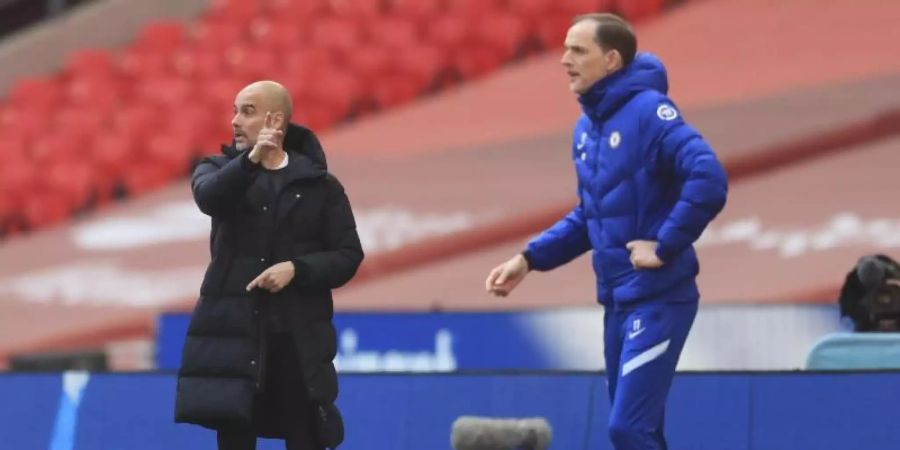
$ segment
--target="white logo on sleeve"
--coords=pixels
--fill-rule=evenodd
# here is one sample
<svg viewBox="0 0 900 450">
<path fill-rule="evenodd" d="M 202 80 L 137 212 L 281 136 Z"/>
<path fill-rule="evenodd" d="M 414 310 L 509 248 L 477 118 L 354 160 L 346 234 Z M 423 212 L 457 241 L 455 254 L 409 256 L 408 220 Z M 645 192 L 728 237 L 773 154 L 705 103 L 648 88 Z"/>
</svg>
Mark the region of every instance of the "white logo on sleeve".
<svg viewBox="0 0 900 450">
<path fill-rule="evenodd" d="M 576 149 L 581 150 L 585 145 L 588 137 L 587 132 L 582 132 L 580 136 L 579 141 L 577 144 Z"/>
<path fill-rule="evenodd" d="M 617 131 L 615 131 L 610 135 L 609 140 L 609 144 L 610 148 L 614 149 L 618 147 L 620 144 L 622 139 L 621 134 Z"/>
<path fill-rule="evenodd" d="M 668 104 L 661 104 L 657 109 L 657 114 L 659 118 L 666 121 L 670 121 L 675 119 L 678 117 L 678 113 L 676 109 L 672 105 Z"/>
<path fill-rule="evenodd" d="M 628 339 L 633 339 L 645 331 L 646 328 L 641 325 L 640 319 L 634 319 L 632 326 L 632 330 L 628 334 Z"/>
</svg>

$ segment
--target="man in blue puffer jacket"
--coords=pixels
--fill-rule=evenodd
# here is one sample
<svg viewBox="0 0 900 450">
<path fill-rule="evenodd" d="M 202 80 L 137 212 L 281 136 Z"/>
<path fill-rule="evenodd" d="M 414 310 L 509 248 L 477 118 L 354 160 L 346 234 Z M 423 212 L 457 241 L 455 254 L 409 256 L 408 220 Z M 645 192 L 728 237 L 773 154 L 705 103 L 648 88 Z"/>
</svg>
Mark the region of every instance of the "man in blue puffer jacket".
<svg viewBox="0 0 900 450">
<path fill-rule="evenodd" d="M 570 78 L 570 88 L 577 94 L 584 113 L 575 126 L 572 155 L 577 172 L 579 203 L 569 214 L 529 243 L 525 251 L 492 270 L 486 281 L 487 291 L 498 296 L 507 296 L 531 270 L 549 271 L 592 249 L 598 296 L 605 309 L 604 345 L 611 409 L 608 429 L 616 450 L 666 449 L 663 420 L 666 399 L 683 346 L 696 314 L 699 296 L 695 278 L 700 268 L 692 244 L 726 203 L 727 177 L 713 151 L 695 129 L 685 123 L 673 102 L 666 95 L 669 86 L 662 61 L 647 53 L 636 53 L 637 41 L 628 23 L 611 14 L 593 14 L 577 17 L 567 34 L 562 62 Z"/>
</svg>

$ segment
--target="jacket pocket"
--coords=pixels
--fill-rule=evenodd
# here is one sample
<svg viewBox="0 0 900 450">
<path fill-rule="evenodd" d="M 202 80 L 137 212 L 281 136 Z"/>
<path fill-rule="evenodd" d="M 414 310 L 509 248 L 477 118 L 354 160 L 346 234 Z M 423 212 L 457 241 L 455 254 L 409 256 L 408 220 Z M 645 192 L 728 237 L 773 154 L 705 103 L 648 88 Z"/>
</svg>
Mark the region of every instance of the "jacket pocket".
<svg viewBox="0 0 900 450">
<path fill-rule="evenodd" d="M 226 427 L 249 427 L 252 423 L 252 416 L 254 393 L 252 382 L 246 379 L 232 378 L 199 378 L 182 376 L 178 380 L 175 407 L 175 422 L 180 423 L 192 423 L 216 429 Z"/>
</svg>

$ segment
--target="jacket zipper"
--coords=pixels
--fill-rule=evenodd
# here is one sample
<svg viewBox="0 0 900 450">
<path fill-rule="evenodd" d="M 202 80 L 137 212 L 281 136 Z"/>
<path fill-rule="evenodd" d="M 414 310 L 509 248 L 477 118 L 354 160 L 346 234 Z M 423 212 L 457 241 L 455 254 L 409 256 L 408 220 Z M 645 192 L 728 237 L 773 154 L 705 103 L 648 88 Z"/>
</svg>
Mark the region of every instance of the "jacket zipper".
<svg viewBox="0 0 900 450">
<path fill-rule="evenodd" d="M 262 294 L 260 293 L 255 300 L 258 304 L 255 310 L 262 312 L 258 316 L 259 337 L 258 352 L 258 361 L 256 381 L 256 388 L 259 392 L 263 386 L 263 368 L 266 363 L 266 346 L 268 337 L 267 324 L 269 310 L 262 314 L 263 305 Z M 271 224 L 274 231 L 270 237 L 270 242 L 267 263 L 271 265 L 274 261 L 274 238 L 277 234 L 278 223 L 276 223 L 278 215 L 280 200 L 282 194 L 280 191 L 275 197 L 275 199 L 270 209 Z M 270 304 L 265 307 L 272 307 Z M 267 266 L 264 270 L 269 268 Z"/>
</svg>

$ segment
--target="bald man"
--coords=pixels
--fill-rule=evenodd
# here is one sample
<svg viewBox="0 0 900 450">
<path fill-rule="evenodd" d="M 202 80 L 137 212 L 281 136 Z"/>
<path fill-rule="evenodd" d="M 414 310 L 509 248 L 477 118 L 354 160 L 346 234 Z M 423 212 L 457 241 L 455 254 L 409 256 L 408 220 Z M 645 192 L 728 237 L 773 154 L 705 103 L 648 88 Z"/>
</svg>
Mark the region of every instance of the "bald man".
<svg viewBox="0 0 900 450">
<path fill-rule="evenodd" d="M 257 437 L 284 439 L 287 450 L 335 449 L 343 439 L 343 421 L 334 403 L 337 396 L 337 377 L 332 363 L 336 349 L 331 290 L 342 286 L 354 276 L 363 256 L 349 200 L 337 178 L 328 172 L 321 144 L 311 130 L 291 123 L 292 106 L 290 96 L 283 86 L 270 80 L 250 84 L 236 95 L 232 123 L 234 142 L 219 155 L 203 159 L 196 168 L 191 181 L 194 198 L 200 210 L 211 217 L 210 261 L 190 323 L 178 377 L 175 422 L 198 424 L 216 430 L 219 450 L 255 450 Z"/>
</svg>

